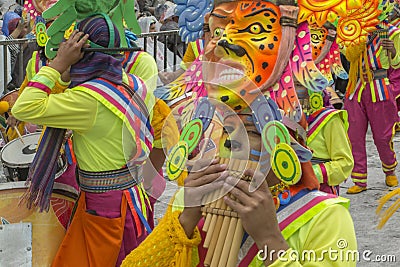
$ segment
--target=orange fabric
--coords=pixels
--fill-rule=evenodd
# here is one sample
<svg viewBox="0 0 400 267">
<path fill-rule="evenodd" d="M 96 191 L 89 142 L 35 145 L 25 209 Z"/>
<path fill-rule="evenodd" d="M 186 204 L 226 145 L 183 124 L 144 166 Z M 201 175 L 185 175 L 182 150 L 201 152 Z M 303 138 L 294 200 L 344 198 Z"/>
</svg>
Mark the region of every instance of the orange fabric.
<svg viewBox="0 0 400 267">
<path fill-rule="evenodd" d="M 114 267 L 118 258 L 122 240 L 127 207 L 127 201 L 123 195 L 121 205 L 121 217 L 112 219 L 90 214 L 86 210 L 85 192 L 81 191 L 81 193 L 76 211 L 71 224 L 65 236 L 53 261 L 52 266 L 57 267 L 67 266 L 92 267 L 100 266 L 103 267 Z"/>
</svg>

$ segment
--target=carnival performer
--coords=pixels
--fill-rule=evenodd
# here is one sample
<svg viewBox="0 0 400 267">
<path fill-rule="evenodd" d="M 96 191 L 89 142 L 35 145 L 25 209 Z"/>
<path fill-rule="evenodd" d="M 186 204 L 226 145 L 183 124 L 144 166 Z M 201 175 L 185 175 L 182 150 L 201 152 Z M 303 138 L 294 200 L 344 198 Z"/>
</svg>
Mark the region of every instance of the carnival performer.
<svg viewBox="0 0 400 267">
<path fill-rule="evenodd" d="M 298 164 L 302 174 L 298 173 L 298 180 L 291 185 L 285 184 L 274 171 L 261 167 L 261 172 L 247 170 L 243 173 L 253 178 L 253 182 L 260 181 L 260 186 L 256 189 L 254 184 L 229 176 L 226 164 L 220 164 L 217 158 L 209 166 L 200 161 L 192 167 L 185 181 L 185 187 L 176 194 L 166 214 L 148 238 L 124 260 L 122 266 L 203 266 L 207 251 L 198 245 L 204 240 L 204 233 L 201 229 L 201 223 L 203 196 L 221 186 L 230 191 L 233 197 L 225 196 L 224 201 L 233 211 L 238 213 L 246 233 L 238 262 L 239 266 L 312 266 L 316 264 L 324 266 L 355 266 L 355 260 L 335 261 L 322 256 L 322 251 L 330 247 L 336 247 L 338 239 L 342 238 L 346 240 L 348 245 L 343 252 L 357 248 L 353 224 L 350 214 L 345 207 L 349 200 L 317 191 L 319 184 L 308 160 Z M 251 160 L 259 161 L 262 167 L 273 161 L 260 161 L 266 151 L 263 147 L 260 135 L 260 119 L 274 117 L 273 122 L 281 125 L 278 111 L 270 98 L 260 95 L 251 101 L 251 96 L 247 93 L 256 87 L 258 79 L 268 79 L 268 75 L 262 76 L 252 68 L 263 61 L 264 52 L 255 53 L 251 48 L 259 47 L 258 41 L 262 36 L 269 40 L 274 40 L 272 32 L 258 31 L 256 25 L 264 27 L 270 26 L 279 33 L 283 32 L 279 23 L 280 12 L 278 7 L 270 2 L 262 1 L 215 1 L 215 6 L 211 14 L 210 27 L 212 37 L 205 49 L 207 62 L 203 77 L 209 78 L 211 82 L 206 85 L 210 99 L 218 100 L 214 111 L 225 129 L 219 143 L 218 155 L 222 157 L 229 155 L 234 159 Z M 285 226 L 279 222 L 282 210 L 290 217 L 305 211 L 294 203 L 301 205 L 303 197 L 311 197 L 315 194 L 322 197 L 315 198 L 319 204 L 304 207 L 307 212 Z M 302 259 L 289 259 L 292 251 L 302 252 L 304 250 L 313 250 L 321 261 L 317 263 L 310 258 Z M 263 250 L 267 245 L 269 251 L 282 251 L 280 259 L 275 255 L 263 257 L 259 250 Z M 284 203 L 275 202 L 283 192 L 282 187 L 288 188 L 290 199 Z M 241 80 L 228 80 L 226 76 L 240 68 L 246 77 L 237 76 L 231 77 Z M 297 143 L 301 138 L 292 131 L 293 146 L 307 154 Z M 249 59 L 254 65 L 242 63 L 248 58 L 243 55 L 258 57 Z M 271 140 L 278 140 L 278 147 L 285 138 L 272 136 Z M 257 103 L 266 104 L 265 109 L 259 108 Z M 237 30 L 248 28 L 248 32 L 244 33 Z M 272 114 L 268 113 L 267 107 L 273 109 Z M 217 25 L 226 25 L 226 28 L 214 27 Z M 277 40 L 275 48 L 282 45 Z M 287 148 L 292 147 L 288 141 Z M 252 83 L 245 83 L 250 79 Z"/>
<path fill-rule="evenodd" d="M 354 160 L 354 167 L 351 176 L 355 185 L 349 188 L 347 193 L 352 194 L 356 194 L 367 190 L 367 169 L 366 134 L 369 122 L 372 131 L 374 142 L 377 148 L 382 165 L 382 169 L 386 176 L 385 181 L 387 186 L 393 187 L 398 185 L 398 181 L 395 173 L 397 162 L 392 140 L 394 133 L 395 126 L 398 121 L 397 109 L 393 92 L 393 84 L 389 84 L 387 72 L 389 68 L 400 69 L 400 30 L 392 25 L 386 25 L 384 21 L 381 26 L 377 26 L 377 32 L 369 34 L 367 44 L 363 44 L 355 48 L 346 50 L 346 56 L 349 60 L 352 68 L 357 67 L 357 58 L 364 54 L 362 67 L 363 71 L 359 77 L 350 77 L 345 103 L 345 109 L 348 113 L 349 125 L 348 135 L 351 143 Z M 382 27 L 388 28 L 388 38 L 384 38 L 378 34 Z M 366 51 L 366 53 L 356 51 Z"/>
<path fill-rule="evenodd" d="M 46 66 L 42 67 L 36 75 L 32 78 L 12 109 L 14 115 L 17 119 L 50 126 L 54 130 L 69 128 L 73 131 L 74 140 L 73 144 L 79 169 L 79 180 L 81 192 L 71 224 L 53 262 L 53 266 L 119 266 L 123 258 L 145 238 L 151 230 L 153 217 L 146 194 L 142 187 L 142 163 L 146 159 L 152 144 L 152 135 L 149 127 L 146 104 L 150 102 L 151 94 L 147 94 L 143 81 L 134 76 L 125 74 L 122 67 L 123 55 L 98 52 L 85 53 L 80 50 L 88 46 L 87 41 L 98 47 L 119 47 L 120 42 L 119 33 L 106 15 L 101 14 L 87 18 L 77 24 L 77 28 L 66 42 L 61 43 L 56 57 Z M 61 94 L 53 94 L 53 86 L 63 73 L 68 72 L 70 68 L 70 80 L 70 88 Z M 31 190 L 28 195 L 28 201 L 33 202 L 32 198 L 40 198 L 40 193 Z M 115 38 L 110 40 L 111 32 Z M 47 135 L 53 137 L 51 130 Z M 135 114 L 133 119 L 130 114 Z"/>
<path fill-rule="evenodd" d="M 382 229 L 390 218 L 399 213 L 397 213 L 400 208 L 400 188 L 398 188 L 389 192 L 385 195 L 379 199 L 379 204 L 377 208 L 377 212 L 379 219 L 378 229 Z M 396 97 L 397 106 L 397 110 L 399 111 L 400 105 L 400 97 L 399 93 L 400 87 L 399 89 L 400 83 L 400 69 L 389 68 L 388 74 L 390 81 L 393 85 L 394 93 Z M 393 8 L 393 12 L 389 18 L 391 24 L 399 28 L 400 24 L 400 16 L 399 1 Z M 396 130 L 399 131 L 400 128 L 398 123 Z M 384 207 L 387 203 L 389 207 Z"/>
<path fill-rule="evenodd" d="M 152 120 L 151 124 L 154 130 L 154 139 L 153 148 L 149 156 L 150 161 L 146 161 L 144 168 L 146 174 L 146 178 L 144 181 L 144 187 L 149 196 L 153 208 L 155 203 L 155 202 L 165 189 L 166 184 L 162 168 L 165 161 L 165 157 L 164 148 L 167 152 L 176 142 L 179 137 L 179 132 L 174 119 L 172 116 L 168 116 L 171 110 L 163 100 L 156 98 L 154 103 Z M 156 61 L 150 54 L 144 51 L 134 51 L 132 52 L 125 52 L 125 58 L 123 62 L 123 67 L 126 72 L 141 78 L 145 82 L 148 92 L 154 92 L 157 86 L 158 72 Z M 125 37 L 126 35 L 128 45 L 134 43 L 137 39 L 136 35 L 129 31 L 125 30 Z"/>
<path fill-rule="evenodd" d="M 393 93 L 396 100 L 397 110 L 399 113 L 400 109 L 400 71 L 399 69 L 395 69 L 391 66 L 388 70 L 388 77 L 390 81 L 391 84 L 393 84 Z M 398 6 L 399 5 L 396 5 L 393 10 L 393 12 L 389 18 L 388 19 L 391 24 L 396 27 L 399 28 L 400 24 L 400 10 Z M 398 128 L 397 126 L 396 130 L 400 130 L 399 126 Z"/>
<path fill-rule="evenodd" d="M 65 158 L 66 170 L 57 178 L 57 182 L 69 185 L 78 191 L 79 189 L 75 176 L 76 166 L 76 159 L 73 151 L 71 133 L 65 134 L 65 141 L 60 151 L 60 156 Z M 7 119 L 7 123 L 8 127 L 6 132 L 5 132 L 8 143 L 9 142 L 19 137 L 19 134 L 26 134 L 34 132 L 40 129 L 37 125 L 18 120 L 10 113 Z M 26 70 L 27 75 L 25 77 L 18 92 L 18 96 L 22 93 L 32 78 L 36 75 L 40 68 L 48 64 L 42 48 L 37 51 L 33 52 L 32 58 L 28 62 Z M 68 83 L 63 82 L 63 79 L 67 81 L 68 77 L 65 72 L 55 84 L 53 89 L 55 93 L 60 93 L 65 91 L 68 87 Z M 44 131 L 42 131 L 43 136 Z"/>
<path fill-rule="evenodd" d="M 243 227 L 249 236 L 241 253 L 245 254 L 241 260 L 239 266 L 263 266 L 262 258 L 266 258 L 265 266 L 311 266 L 315 264 L 312 259 L 295 259 L 289 255 L 295 251 L 299 253 L 304 250 L 311 250 L 315 252 L 317 258 L 322 259 L 318 264 L 333 266 L 357 266 L 354 259 L 334 261 L 322 256 L 323 250 L 336 246 L 337 242 L 342 238 L 347 241 L 348 246 L 344 251 L 356 249 L 356 242 L 353 224 L 350 214 L 345 207 L 349 200 L 333 198 L 331 194 L 326 196 L 329 200 L 319 203 L 322 205 L 329 204 L 319 212 L 317 206 L 308 210 L 314 217 L 308 221 L 305 217 L 299 218 L 301 225 L 293 235 L 288 237 L 281 234 L 282 226 L 277 223 L 276 219 L 281 210 L 291 211 L 291 204 L 302 197 L 317 192 L 318 183 L 313 176 L 303 176 L 300 183 L 289 190 L 294 193 L 291 202 L 286 205 L 281 205 L 277 212 L 270 190 L 274 191 L 281 185 L 281 181 L 271 172 L 266 176 L 260 172 L 256 173 L 252 170 L 246 170 L 243 174 L 251 176 L 257 180 L 265 180 L 256 191 L 249 192 L 251 187 L 249 183 L 233 177 L 227 177 L 226 165 L 220 165 L 216 159 L 210 166 L 196 166 L 203 171 L 190 173 L 185 180 L 185 189 L 178 192 L 164 217 L 149 237 L 124 260 L 122 266 L 203 266 L 207 251 L 201 245 L 204 240 L 203 223 L 200 219 L 202 215 L 200 206 L 203 197 L 219 186 L 218 182 L 212 184 L 216 179 L 225 180 L 223 187 L 232 188 L 231 192 L 234 199 L 225 197 L 226 204 L 238 213 L 243 222 Z M 224 125 L 229 133 L 229 141 L 236 146 L 224 145 L 234 154 L 246 154 L 246 144 L 250 141 L 250 148 L 256 150 L 260 149 L 260 137 L 253 122 L 251 112 L 247 114 L 239 114 L 240 122 L 232 118 L 226 117 Z M 282 251 L 279 259 L 273 253 L 266 257 L 258 252 L 267 247 L 271 251 Z M 249 140 L 240 129 L 239 124 L 244 124 Z"/>
<path fill-rule="evenodd" d="M 313 158 L 312 160 L 314 172 L 320 183 L 320 190 L 332 194 L 339 195 L 339 185 L 349 177 L 354 166 L 354 161 L 350 144 L 347 133 L 348 125 L 347 112 L 344 110 L 339 110 L 332 108 L 322 106 L 318 107 L 309 108 L 310 112 L 307 117 L 308 128 L 307 135 L 307 145 L 313 152 Z M 313 92 L 313 97 L 317 97 Z M 321 102 L 322 104 L 322 95 Z"/>
</svg>

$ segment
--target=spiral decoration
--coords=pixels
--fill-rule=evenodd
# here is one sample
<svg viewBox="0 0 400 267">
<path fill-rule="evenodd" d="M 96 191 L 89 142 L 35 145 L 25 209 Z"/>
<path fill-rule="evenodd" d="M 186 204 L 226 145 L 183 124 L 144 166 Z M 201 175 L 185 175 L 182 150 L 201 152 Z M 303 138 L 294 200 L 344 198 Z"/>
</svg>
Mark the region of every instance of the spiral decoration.
<svg viewBox="0 0 400 267">
<path fill-rule="evenodd" d="M 363 33 L 362 25 L 361 25 L 360 21 L 354 19 L 348 18 L 344 18 L 339 20 L 338 29 L 338 38 L 342 40 L 344 40 L 344 45 L 349 45 L 353 42 L 355 42 L 359 39 L 360 39 Z"/>
<path fill-rule="evenodd" d="M 338 22 L 337 31 L 337 44 L 343 45 L 347 47 L 352 46 L 356 46 L 367 41 L 368 33 L 373 31 L 377 28 L 375 26 L 380 23 L 378 17 L 381 12 L 378 8 L 379 4 L 379 0 L 364 0 L 359 2 L 363 3 L 362 4 L 362 8 L 360 8 L 349 10 L 346 16 L 339 18 Z"/>
<path fill-rule="evenodd" d="M 181 174 L 185 169 L 185 167 L 188 157 L 188 146 L 186 142 L 184 141 L 180 141 L 172 148 L 167 160 L 166 168 L 167 174 L 170 180 L 176 180 Z"/>
<path fill-rule="evenodd" d="M 180 141 L 183 141 L 187 143 L 188 147 L 188 153 L 190 154 L 197 146 L 198 145 L 202 135 L 203 131 L 203 124 L 201 120 L 199 119 L 195 119 L 186 124 L 185 126 L 182 130 L 180 138 Z"/>
<path fill-rule="evenodd" d="M 317 93 L 312 93 L 309 98 L 310 108 L 314 111 L 321 110 L 319 109 L 323 108 L 323 98 L 321 94 Z"/>
<path fill-rule="evenodd" d="M 271 156 L 271 167 L 278 179 L 289 185 L 293 185 L 297 183 L 300 179 L 302 175 L 300 162 L 295 152 L 291 146 L 284 143 L 279 143 L 275 148 Z"/>
<path fill-rule="evenodd" d="M 184 42 L 188 43 L 196 40 L 202 37 L 204 33 L 203 28 L 204 22 L 204 18 L 205 14 L 210 12 L 213 7 L 213 0 L 204 0 L 200 1 L 194 0 L 174 0 L 177 6 L 175 10 L 175 14 L 180 17 L 178 22 L 179 30 L 179 34 Z"/>
<path fill-rule="evenodd" d="M 299 9 L 299 23 L 306 21 L 310 23 L 317 23 L 320 27 L 327 21 L 333 22 L 338 16 L 342 17 L 346 17 L 348 9 L 362 8 L 360 1 L 354 0 L 331 0 L 327 1 L 313 0 L 298 0 Z"/>
</svg>

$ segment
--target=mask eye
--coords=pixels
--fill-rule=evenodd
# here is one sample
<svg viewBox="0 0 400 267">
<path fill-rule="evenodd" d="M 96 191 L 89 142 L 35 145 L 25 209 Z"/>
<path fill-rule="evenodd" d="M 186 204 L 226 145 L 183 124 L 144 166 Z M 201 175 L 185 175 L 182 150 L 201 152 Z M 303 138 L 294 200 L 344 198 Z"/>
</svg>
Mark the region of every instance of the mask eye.
<svg viewBox="0 0 400 267">
<path fill-rule="evenodd" d="M 255 24 L 250 27 L 250 32 L 253 34 L 257 34 L 261 33 L 262 29 L 260 25 L 259 24 Z"/>
<path fill-rule="evenodd" d="M 213 37 L 214 38 L 220 38 L 222 34 L 222 29 L 221 28 L 217 28 L 214 30 Z"/>
</svg>

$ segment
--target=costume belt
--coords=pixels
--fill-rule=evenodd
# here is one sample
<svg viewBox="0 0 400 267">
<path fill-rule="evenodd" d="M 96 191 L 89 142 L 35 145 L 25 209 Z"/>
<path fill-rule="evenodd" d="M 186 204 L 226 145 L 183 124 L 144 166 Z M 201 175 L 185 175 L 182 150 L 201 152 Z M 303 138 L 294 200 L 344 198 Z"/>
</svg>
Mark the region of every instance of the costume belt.
<svg viewBox="0 0 400 267">
<path fill-rule="evenodd" d="M 112 190 L 123 190 L 128 189 L 136 185 L 140 184 L 143 180 L 143 174 L 142 165 L 137 165 L 133 167 L 110 171 L 100 172 L 92 172 L 84 171 L 80 169 L 78 170 L 79 180 L 80 186 L 82 190 L 86 192 L 97 193 L 101 193 L 106 192 Z"/>
<path fill-rule="evenodd" d="M 375 70 L 371 70 L 372 78 L 373 80 L 377 80 L 386 78 L 388 77 L 387 70 L 388 69 L 377 69 Z M 364 72 L 363 75 L 364 80 L 367 81 L 368 81 L 368 76 L 366 72 Z"/>
<path fill-rule="evenodd" d="M 317 164 L 326 163 L 331 161 L 331 159 L 325 159 L 313 157 L 311 160 L 312 165 L 313 164 Z"/>
</svg>

